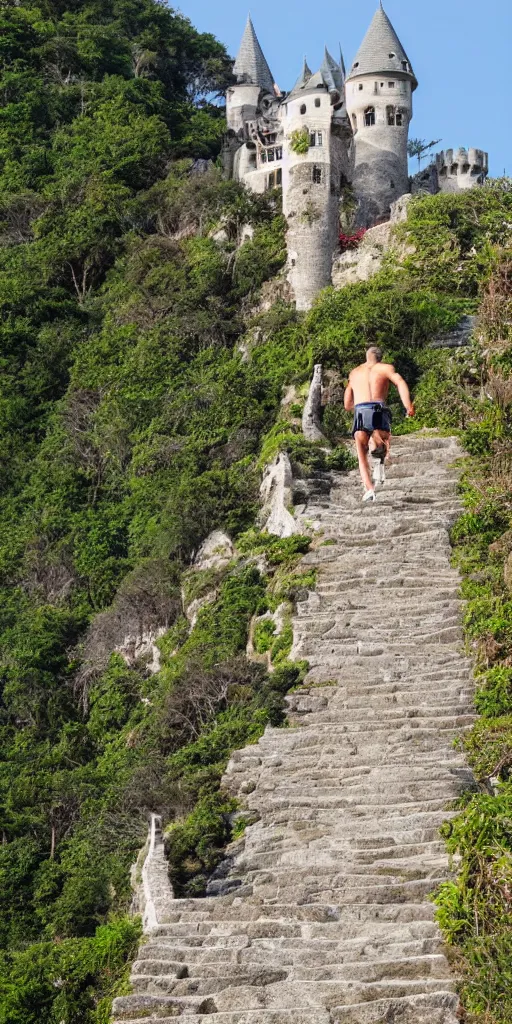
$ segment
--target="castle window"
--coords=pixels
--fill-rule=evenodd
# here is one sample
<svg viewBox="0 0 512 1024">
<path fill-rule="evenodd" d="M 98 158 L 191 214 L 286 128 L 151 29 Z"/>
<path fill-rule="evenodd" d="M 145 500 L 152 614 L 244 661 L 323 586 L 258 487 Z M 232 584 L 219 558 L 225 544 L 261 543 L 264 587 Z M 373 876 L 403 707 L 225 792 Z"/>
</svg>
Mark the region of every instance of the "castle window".
<svg viewBox="0 0 512 1024">
<path fill-rule="evenodd" d="M 323 133 L 321 132 L 312 131 L 310 134 L 310 147 L 323 147 Z"/>
<path fill-rule="evenodd" d="M 409 70 L 409 65 L 407 61 L 403 61 L 402 64 L 402 66 L 403 70 L 408 72 Z"/>
<path fill-rule="evenodd" d="M 389 59 L 395 59 L 396 55 L 396 54 L 392 52 L 390 53 L 389 54 Z"/>
<path fill-rule="evenodd" d="M 302 104 L 300 110 L 300 112 L 302 115 L 306 114 L 307 110 L 306 104 Z"/>
<path fill-rule="evenodd" d="M 391 106 L 387 106 L 387 124 L 390 126 L 394 126 L 396 122 L 396 115 L 395 108 Z"/>
<path fill-rule="evenodd" d="M 358 87 L 359 91 L 363 91 L 364 87 L 364 84 L 360 83 Z"/>
<path fill-rule="evenodd" d="M 468 163 L 466 163 L 463 165 L 462 172 L 465 174 L 469 173 L 470 169 L 470 164 Z"/>
<path fill-rule="evenodd" d="M 281 168 L 276 171 L 276 186 L 281 186 L 282 184 L 282 170 Z"/>
<path fill-rule="evenodd" d="M 396 116 L 396 125 L 398 126 L 402 126 L 403 124 L 403 115 L 401 111 L 397 111 Z"/>
<path fill-rule="evenodd" d="M 357 117 L 354 113 L 352 116 L 352 123 L 354 132 L 358 131 L 357 130 L 358 125 L 357 124 Z"/>
<path fill-rule="evenodd" d="M 374 126 L 376 122 L 376 116 L 374 107 L 368 107 L 365 111 L 364 118 L 364 122 L 365 126 L 369 127 L 370 126 Z"/>
<path fill-rule="evenodd" d="M 283 155 L 283 151 L 281 146 L 277 147 L 275 152 L 276 160 L 282 160 Z"/>
<path fill-rule="evenodd" d="M 315 98 L 315 107 L 319 108 L 321 106 L 321 102 L 320 98 Z"/>
<path fill-rule="evenodd" d="M 274 134 L 268 134 L 266 137 L 266 142 L 267 144 L 271 144 L 275 143 L 277 138 L 277 133 L 272 133 Z"/>
<path fill-rule="evenodd" d="M 447 170 L 446 166 L 441 167 L 440 176 L 445 177 L 447 176 Z"/>
<path fill-rule="evenodd" d="M 317 132 L 317 145 L 320 147 L 324 146 L 323 145 L 323 133 L 321 132 Z"/>
<path fill-rule="evenodd" d="M 451 168 L 451 174 L 453 175 L 457 175 L 458 173 L 458 164 L 454 163 Z"/>
<path fill-rule="evenodd" d="M 322 183 L 322 169 L 318 166 L 314 165 L 312 169 L 312 179 L 313 183 L 318 185 Z"/>
<path fill-rule="evenodd" d="M 261 162 L 264 163 L 267 161 L 267 154 L 265 150 L 264 149 L 261 153 Z"/>
<path fill-rule="evenodd" d="M 388 82 L 388 87 L 391 89 L 395 88 L 395 82 L 390 82 L 392 81 Z"/>
<path fill-rule="evenodd" d="M 273 172 L 268 176 L 267 187 L 270 189 L 275 187 L 275 182 L 276 176 L 274 172 Z"/>
<path fill-rule="evenodd" d="M 275 153 L 274 149 L 269 149 L 267 153 L 267 158 L 269 162 L 273 162 L 275 159 Z"/>
<path fill-rule="evenodd" d="M 316 145 L 316 133 L 314 132 L 310 132 L 310 147 L 315 147 Z"/>
<path fill-rule="evenodd" d="M 353 66 L 354 69 L 359 67 L 359 62 L 355 62 Z"/>
</svg>

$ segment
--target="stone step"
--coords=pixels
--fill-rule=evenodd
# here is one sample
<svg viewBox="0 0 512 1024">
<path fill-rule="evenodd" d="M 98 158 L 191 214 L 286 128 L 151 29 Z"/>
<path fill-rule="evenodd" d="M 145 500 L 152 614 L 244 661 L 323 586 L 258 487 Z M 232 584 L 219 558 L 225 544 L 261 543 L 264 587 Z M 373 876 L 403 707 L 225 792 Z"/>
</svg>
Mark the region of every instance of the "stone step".
<svg viewBox="0 0 512 1024">
<path fill-rule="evenodd" d="M 458 1013 L 459 999 L 452 991 L 433 994 L 399 998 L 394 1000 L 384 999 L 331 1009 L 331 1024 L 396 1024 L 446 1024 L 458 1024 L 460 1017 Z"/>
<path fill-rule="evenodd" d="M 215 1024 L 330 1024 L 330 1016 L 326 1010 L 312 1010 L 297 1008 L 293 1008 L 289 1010 L 254 1010 L 217 1013 Z M 150 1017 L 142 1009 L 143 1016 L 120 1017 L 112 1024 L 139 1024 L 143 1021 L 147 1024 L 168 1024 L 176 1019 L 176 1015 L 163 1015 L 159 1013 L 158 1017 L 153 1016 L 149 1009 Z M 204 1016 L 191 1013 L 187 1015 L 186 1024 L 204 1024 Z M 120 1011 L 115 1006 L 116 1012 Z"/>
<path fill-rule="evenodd" d="M 263 986 L 274 986 L 282 981 L 312 984 L 357 982 L 364 985 L 393 981 L 438 980 L 451 981 L 446 958 L 441 954 L 398 959 L 376 959 L 371 962 L 349 961 L 345 963 L 316 966 L 295 965 L 284 968 L 273 968 L 256 963 L 248 963 L 233 965 L 197 965 L 189 969 L 186 977 L 177 978 L 175 972 L 167 972 L 165 962 L 161 971 L 161 964 L 157 973 L 152 974 L 145 970 L 139 974 L 135 967 L 130 980 L 140 993 L 145 992 L 150 995 L 201 996 L 214 995 L 228 988 L 244 986 L 259 988 Z M 147 960 L 142 966 L 148 967 Z"/>
</svg>

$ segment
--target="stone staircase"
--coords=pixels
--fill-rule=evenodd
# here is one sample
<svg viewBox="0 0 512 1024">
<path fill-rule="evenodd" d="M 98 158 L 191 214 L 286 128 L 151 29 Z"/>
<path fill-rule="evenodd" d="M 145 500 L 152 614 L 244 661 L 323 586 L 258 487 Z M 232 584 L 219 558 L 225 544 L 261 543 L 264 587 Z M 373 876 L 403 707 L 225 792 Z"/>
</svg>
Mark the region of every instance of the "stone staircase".
<svg viewBox="0 0 512 1024">
<path fill-rule="evenodd" d="M 458 573 L 450 566 L 448 528 L 459 512 L 454 462 L 460 454 L 455 440 L 425 433 L 396 440 L 388 482 L 374 505 L 362 506 L 358 475 L 336 476 L 330 495 L 319 492 L 301 512 L 302 525 L 324 531 L 320 544 L 303 562 L 318 567 L 318 587 L 297 610 L 293 657 L 308 659 L 311 669 L 304 688 L 289 696 L 290 728 L 268 729 L 258 744 L 233 755 L 225 782 L 259 818 L 233 850 L 212 889 L 219 894 L 202 900 L 175 900 L 165 923 L 152 929 L 131 974 L 134 994 L 114 1001 L 117 1022 L 167 1021 L 184 1014 L 190 1024 L 211 1013 L 219 1024 L 457 1024 L 458 1000 L 428 895 L 450 874 L 439 827 L 452 813 L 453 800 L 475 783 L 453 741 L 473 721 L 471 664 L 461 653 L 462 639 Z"/>
</svg>

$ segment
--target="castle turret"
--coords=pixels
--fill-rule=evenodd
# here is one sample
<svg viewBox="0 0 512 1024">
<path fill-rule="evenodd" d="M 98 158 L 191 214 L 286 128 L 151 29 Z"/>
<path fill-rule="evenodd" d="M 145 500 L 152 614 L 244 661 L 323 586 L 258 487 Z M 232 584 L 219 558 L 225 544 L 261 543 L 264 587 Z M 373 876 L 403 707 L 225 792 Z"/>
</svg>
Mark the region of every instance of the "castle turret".
<svg viewBox="0 0 512 1024">
<path fill-rule="evenodd" d="M 409 126 L 413 108 L 412 95 L 418 84 L 409 59 L 381 3 L 347 77 L 346 94 L 347 111 L 350 117 L 355 140 L 355 158 L 354 189 L 359 202 L 358 225 L 368 227 L 389 215 L 391 204 L 409 190 L 408 159 L 407 149 Z"/>
<path fill-rule="evenodd" d="M 227 115 L 228 129 L 237 133 L 243 131 L 246 124 L 255 121 L 259 105 L 260 97 L 264 92 L 274 97 L 274 82 L 273 77 L 257 37 L 252 21 L 249 16 L 233 71 L 237 83 L 227 90 Z"/>
<path fill-rule="evenodd" d="M 294 291 L 298 309 L 308 309 L 319 291 L 331 283 L 333 254 L 338 244 L 340 191 L 349 178 L 348 137 L 350 133 L 344 107 L 344 86 L 342 69 L 326 50 L 321 70 L 312 76 L 306 62 L 294 88 L 284 101 L 282 118 L 283 128 L 283 210 L 288 222 L 289 279 Z"/>
<path fill-rule="evenodd" d="M 436 165 L 438 177 L 439 187 L 442 192 L 455 192 L 468 189 L 483 184 L 488 175 L 488 153 L 472 147 L 468 150 L 461 148 L 457 150 L 450 149 L 436 155 Z"/>
</svg>

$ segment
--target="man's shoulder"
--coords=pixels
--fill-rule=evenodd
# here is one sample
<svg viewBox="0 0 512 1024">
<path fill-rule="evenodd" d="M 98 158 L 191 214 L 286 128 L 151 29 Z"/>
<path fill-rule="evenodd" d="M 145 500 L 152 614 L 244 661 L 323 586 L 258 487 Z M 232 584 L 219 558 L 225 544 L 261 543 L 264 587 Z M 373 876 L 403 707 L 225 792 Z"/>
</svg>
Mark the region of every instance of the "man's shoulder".
<svg viewBox="0 0 512 1024">
<path fill-rule="evenodd" d="M 358 374 L 362 371 L 366 369 L 366 364 L 360 364 L 351 371 L 350 376 L 350 377 L 354 376 Z"/>
</svg>

